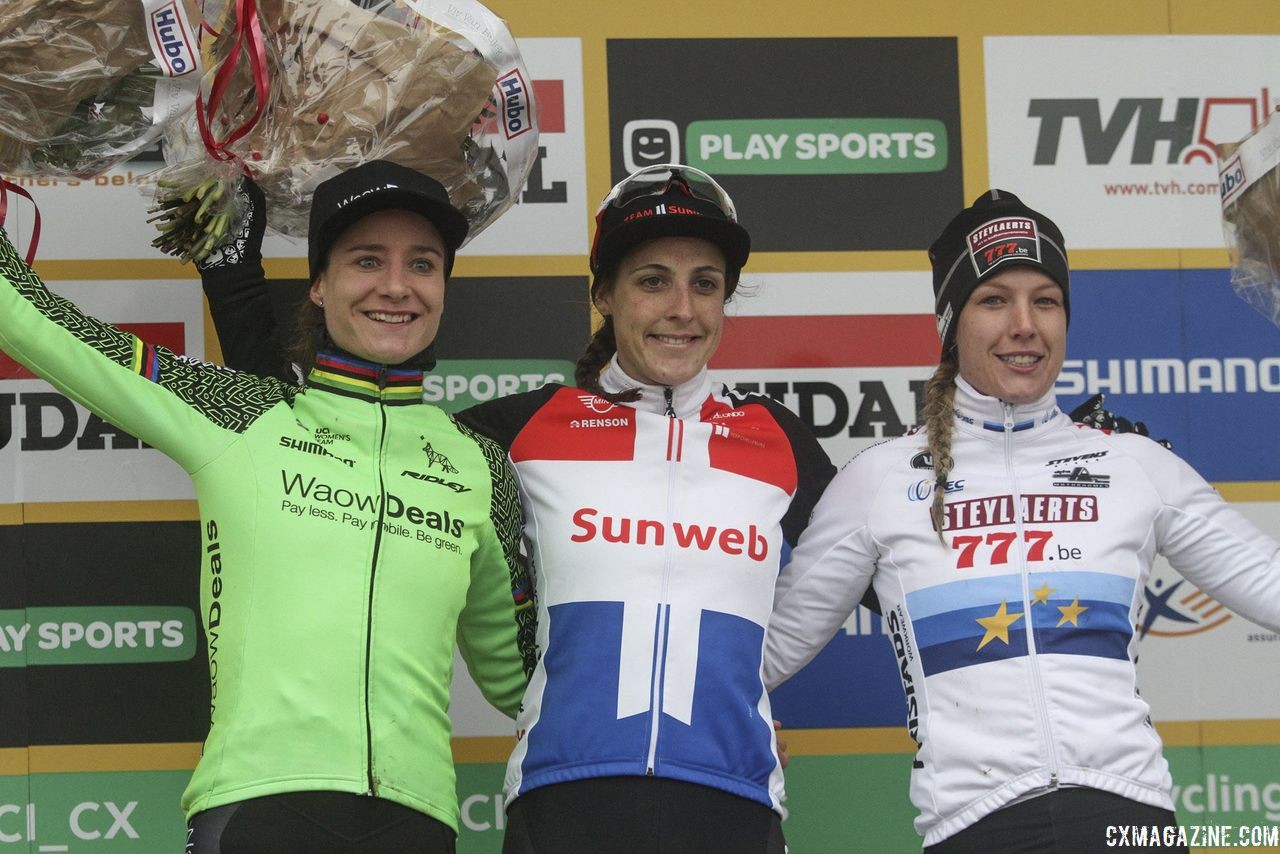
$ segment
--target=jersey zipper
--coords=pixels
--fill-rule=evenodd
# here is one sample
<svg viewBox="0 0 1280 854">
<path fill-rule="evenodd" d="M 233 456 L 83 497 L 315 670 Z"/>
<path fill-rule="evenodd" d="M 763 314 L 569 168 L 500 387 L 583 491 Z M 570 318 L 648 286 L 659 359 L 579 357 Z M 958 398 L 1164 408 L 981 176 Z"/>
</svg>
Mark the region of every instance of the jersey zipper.
<svg viewBox="0 0 1280 854">
<path fill-rule="evenodd" d="M 386 494 L 382 461 L 386 432 L 386 412 L 381 397 L 387 378 L 387 366 L 379 365 L 377 383 L 379 398 L 377 405 L 378 419 L 378 439 L 374 449 L 374 463 L 377 474 L 380 497 L 373 552 L 369 570 L 368 615 L 366 622 L 364 696 L 367 754 L 367 770 L 368 796 L 377 797 L 377 784 L 374 765 L 374 745 L 372 729 L 372 713 L 370 699 L 370 687 L 372 676 L 372 661 L 374 602 L 377 567 L 380 549 L 386 502 Z"/>
<path fill-rule="evenodd" d="M 674 547 L 669 545 L 664 551 L 664 561 L 657 616 L 651 699 L 651 719 L 650 736 L 646 761 L 646 776 L 654 776 L 656 772 L 656 757 L 664 692 L 665 666 L 669 606 L 667 602 Z M 673 389 L 665 386 L 664 393 L 668 423 L 667 458 L 668 476 L 666 523 L 670 529 L 674 515 L 674 496 L 677 471 L 676 466 L 682 453 L 683 423 L 675 415 L 673 404 Z"/>
<path fill-rule="evenodd" d="M 1048 788 L 1055 789 L 1058 784 L 1058 775 L 1056 751 L 1046 704 L 1042 675 L 1040 671 L 1033 627 L 1029 574 L 1026 558 L 1026 543 L 1025 524 L 1022 512 L 1021 493 L 1014 464 L 1014 406 L 1002 402 L 1004 414 L 1004 447 L 1006 471 L 1012 487 L 1015 510 L 1016 541 L 1024 618 L 1024 631 L 1027 643 L 1027 652 L 1033 684 L 1035 710 L 1046 748 L 1046 757 L 1049 773 Z"/>
</svg>

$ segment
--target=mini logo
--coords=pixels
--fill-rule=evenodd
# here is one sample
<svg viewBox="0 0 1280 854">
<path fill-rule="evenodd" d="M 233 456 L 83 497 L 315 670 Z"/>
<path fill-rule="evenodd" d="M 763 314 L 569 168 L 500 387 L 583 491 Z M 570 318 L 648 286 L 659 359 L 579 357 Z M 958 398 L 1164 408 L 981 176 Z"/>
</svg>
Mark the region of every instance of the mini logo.
<svg viewBox="0 0 1280 854">
<path fill-rule="evenodd" d="M 1236 196 L 1242 191 L 1246 183 L 1246 179 L 1241 160 L 1238 153 L 1222 165 L 1220 172 L 1220 191 L 1222 204 L 1226 205 L 1234 201 Z"/>
<path fill-rule="evenodd" d="M 521 135 L 530 130 L 533 125 L 530 114 L 531 110 L 529 95 L 529 89 L 517 68 L 497 79 L 496 86 L 502 100 L 502 120 L 504 132 L 508 139 Z"/>
<path fill-rule="evenodd" d="M 1072 468 L 1055 470 L 1053 474 L 1054 478 L 1063 478 L 1053 482 L 1053 486 L 1076 487 L 1100 489 L 1109 487 L 1110 475 L 1091 474 L 1084 466 L 1076 466 Z"/>
<path fill-rule="evenodd" d="M 612 410 L 617 405 L 604 398 L 594 395 L 579 395 L 578 399 L 584 406 L 599 414 L 603 414 Z"/>
<path fill-rule="evenodd" d="M 932 470 L 933 464 L 931 453 L 927 450 L 916 454 L 910 461 L 910 466 L 914 469 L 923 469 Z"/>
<path fill-rule="evenodd" d="M 197 61 L 192 48 L 192 41 L 187 20 L 183 11 L 178 5 L 177 0 L 173 0 L 150 13 L 150 23 L 153 46 L 157 55 L 165 65 L 170 77 L 179 77 L 197 69 Z"/>
<path fill-rule="evenodd" d="M 438 468 L 442 471 L 448 474 L 458 473 L 458 469 L 453 466 L 448 458 L 443 454 L 434 451 L 432 445 L 428 442 L 422 449 L 427 456 L 428 468 Z"/>
</svg>

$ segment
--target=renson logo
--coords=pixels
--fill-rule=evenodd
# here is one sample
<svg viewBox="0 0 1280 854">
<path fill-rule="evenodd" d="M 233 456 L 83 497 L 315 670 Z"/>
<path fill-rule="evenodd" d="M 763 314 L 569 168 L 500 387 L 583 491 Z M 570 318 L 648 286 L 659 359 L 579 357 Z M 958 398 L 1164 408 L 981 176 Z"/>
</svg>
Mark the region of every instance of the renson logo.
<svg viewBox="0 0 1280 854">
<path fill-rule="evenodd" d="M 1034 98 L 1029 100 L 1028 117 L 1039 121 L 1034 164 L 1050 166 L 1060 163 L 1060 144 L 1065 134 L 1079 133 L 1086 165 L 1107 165 L 1122 161 L 1134 165 L 1149 165 L 1156 162 L 1187 164 L 1198 160 L 1216 166 L 1215 143 L 1237 141 L 1259 125 L 1269 112 L 1269 92 L 1263 87 L 1259 96 L 1232 96 L 1197 98 L 1120 98 L 1105 116 L 1100 98 Z M 1156 151 L 1160 144 L 1166 146 L 1158 159 Z M 1130 147 L 1122 153 L 1121 146 L 1127 140 Z"/>
<path fill-rule="evenodd" d="M 680 548 L 707 551 L 716 549 L 732 556 L 745 555 L 761 563 L 769 557 L 768 539 L 753 525 L 749 525 L 745 533 L 742 529 L 675 522 L 669 526 L 660 520 L 603 515 L 595 508 L 581 508 L 574 512 L 572 519 L 577 532 L 570 536 L 571 541 L 579 543 L 589 542 L 599 538 L 606 542 L 664 547 L 669 535 Z"/>
<path fill-rule="evenodd" d="M 1245 357 L 1193 358 L 1188 360 L 1173 358 L 1086 360 L 1065 360 L 1055 390 L 1060 394 L 1096 393 L 1132 394 L 1235 393 L 1280 392 L 1280 356 L 1257 359 Z"/>
</svg>

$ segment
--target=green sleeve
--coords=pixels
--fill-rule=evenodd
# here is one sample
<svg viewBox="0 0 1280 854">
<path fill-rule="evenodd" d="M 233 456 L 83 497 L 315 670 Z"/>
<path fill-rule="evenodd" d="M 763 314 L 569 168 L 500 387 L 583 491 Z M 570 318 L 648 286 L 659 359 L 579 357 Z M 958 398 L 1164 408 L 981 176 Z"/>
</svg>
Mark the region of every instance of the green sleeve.
<svg viewBox="0 0 1280 854">
<path fill-rule="evenodd" d="M 264 412 L 282 400 L 292 398 L 294 390 L 283 383 L 259 378 L 182 357 L 84 314 L 73 303 L 50 292 L 36 274 L 22 261 L 5 232 L 0 228 L 0 348 L 30 370 L 96 414 L 170 456 L 191 473 L 213 459 Z"/>
<path fill-rule="evenodd" d="M 488 701 L 502 712 L 514 718 L 519 709 L 523 693 L 537 661 L 536 612 L 532 579 L 520 551 L 521 514 L 516 482 L 500 446 L 460 425 L 459 429 L 478 443 L 489 464 L 492 492 L 489 522 L 484 528 L 479 546 L 472 557 L 470 585 L 466 603 L 459 618 L 457 637 L 459 647 L 470 674 Z"/>
</svg>

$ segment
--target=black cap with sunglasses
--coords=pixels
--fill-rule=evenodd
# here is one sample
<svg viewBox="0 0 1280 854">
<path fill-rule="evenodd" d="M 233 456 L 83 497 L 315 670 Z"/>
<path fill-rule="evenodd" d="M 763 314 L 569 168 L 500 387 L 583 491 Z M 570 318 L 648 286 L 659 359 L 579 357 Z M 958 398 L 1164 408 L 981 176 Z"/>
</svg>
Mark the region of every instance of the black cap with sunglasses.
<svg viewBox="0 0 1280 854">
<path fill-rule="evenodd" d="M 710 241 L 724 253 L 726 264 L 739 271 L 745 264 L 750 252 L 750 234 L 737 222 L 736 211 L 728 194 L 706 173 L 680 164 L 657 164 L 637 171 L 615 186 L 603 201 L 597 213 L 597 229 L 590 256 L 590 270 L 596 275 L 614 268 L 628 251 L 643 242 L 660 237 L 693 237 Z"/>
</svg>

